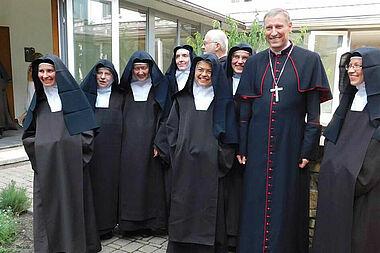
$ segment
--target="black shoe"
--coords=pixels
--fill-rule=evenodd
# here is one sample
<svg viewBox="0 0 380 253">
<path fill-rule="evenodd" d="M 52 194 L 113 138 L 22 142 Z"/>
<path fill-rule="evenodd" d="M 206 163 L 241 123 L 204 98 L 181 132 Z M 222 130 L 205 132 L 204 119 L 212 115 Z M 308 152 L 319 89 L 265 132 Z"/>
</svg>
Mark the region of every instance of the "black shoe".
<svg viewBox="0 0 380 253">
<path fill-rule="evenodd" d="M 153 234 L 151 229 L 143 229 L 139 230 L 139 235 L 144 238 L 151 237 L 152 235 Z"/>
<path fill-rule="evenodd" d="M 109 232 L 100 236 L 100 240 L 106 240 L 111 239 L 114 235 L 112 231 Z"/>
</svg>

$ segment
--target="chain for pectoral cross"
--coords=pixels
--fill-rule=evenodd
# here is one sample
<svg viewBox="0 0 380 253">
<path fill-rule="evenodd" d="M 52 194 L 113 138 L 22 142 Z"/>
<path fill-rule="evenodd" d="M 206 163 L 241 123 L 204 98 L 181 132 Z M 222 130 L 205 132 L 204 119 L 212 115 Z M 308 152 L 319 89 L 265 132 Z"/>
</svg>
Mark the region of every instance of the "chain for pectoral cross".
<svg viewBox="0 0 380 253">
<path fill-rule="evenodd" d="M 268 49 L 268 53 L 271 70 L 271 72 L 274 84 L 275 84 L 275 87 L 271 89 L 270 88 L 270 92 L 275 92 L 276 102 L 279 102 L 279 94 L 278 92 L 283 90 L 283 87 L 279 87 L 278 84 L 279 82 L 285 67 L 290 55 L 291 54 L 294 47 L 292 44 L 292 47 L 288 54 L 286 59 L 283 65 L 278 78 L 276 79 L 275 77 L 273 68 L 271 58 L 270 49 Z"/>
</svg>

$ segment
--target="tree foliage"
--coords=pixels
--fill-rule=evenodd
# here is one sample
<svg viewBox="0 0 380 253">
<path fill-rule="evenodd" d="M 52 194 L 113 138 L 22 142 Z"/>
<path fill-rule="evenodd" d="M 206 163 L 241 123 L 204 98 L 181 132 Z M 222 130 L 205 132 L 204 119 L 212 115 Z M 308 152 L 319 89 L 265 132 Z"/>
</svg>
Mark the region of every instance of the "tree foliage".
<svg viewBox="0 0 380 253">
<path fill-rule="evenodd" d="M 230 48 L 240 43 L 246 43 L 251 45 L 256 52 L 261 51 L 267 47 L 265 36 L 265 32 L 264 28 L 260 25 L 256 13 L 256 17 L 251 26 L 249 30 L 243 30 L 239 29 L 238 24 L 235 20 L 229 17 L 226 17 L 226 29 L 222 29 L 220 22 L 216 20 L 213 21 L 213 28 L 223 30 L 227 36 L 229 43 L 229 48 Z M 187 44 L 191 45 L 194 49 L 195 53 L 198 55 L 202 54 L 202 50 L 203 40 L 202 36 L 198 31 L 192 36 L 187 37 Z M 307 27 L 302 27 L 299 31 L 299 33 L 292 33 L 291 36 L 293 41 L 295 45 L 302 45 L 306 36 L 308 32 Z"/>
</svg>

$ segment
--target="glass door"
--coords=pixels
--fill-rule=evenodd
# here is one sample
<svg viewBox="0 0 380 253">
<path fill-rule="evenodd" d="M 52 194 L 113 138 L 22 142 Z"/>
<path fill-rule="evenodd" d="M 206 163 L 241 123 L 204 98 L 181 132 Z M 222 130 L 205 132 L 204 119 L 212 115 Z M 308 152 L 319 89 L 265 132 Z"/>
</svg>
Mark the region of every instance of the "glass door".
<svg viewBox="0 0 380 253">
<path fill-rule="evenodd" d="M 341 55 L 349 50 L 349 45 L 348 41 L 347 32 L 325 32 L 313 31 L 310 33 L 308 46 L 309 50 L 317 52 L 320 56 L 324 66 L 329 82 L 331 90 L 333 94 L 333 100 L 326 102 L 321 105 L 321 123 L 324 127 L 329 123 L 335 110 L 339 104 L 339 63 Z"/>
</svg>

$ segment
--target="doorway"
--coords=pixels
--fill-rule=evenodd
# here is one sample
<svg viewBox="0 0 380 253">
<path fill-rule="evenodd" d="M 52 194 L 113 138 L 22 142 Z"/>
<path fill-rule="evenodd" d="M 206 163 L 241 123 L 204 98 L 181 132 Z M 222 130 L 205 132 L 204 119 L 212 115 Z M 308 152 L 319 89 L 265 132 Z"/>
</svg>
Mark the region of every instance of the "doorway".
<svg viewBox="0 0 380 253">
<path fill-rule="evenodd" d="M 12 78 L 11 58 L 10 43 L 10 38 L 9 27 L 0 26 L 0 60 L 6 69 L 10 77 Z M 9 106 L 13 120 L 15 117 L 14 105 L 13 86 L 13 81 L 12 79 L 6 89 L 8 101 Z"/>
</svg>

